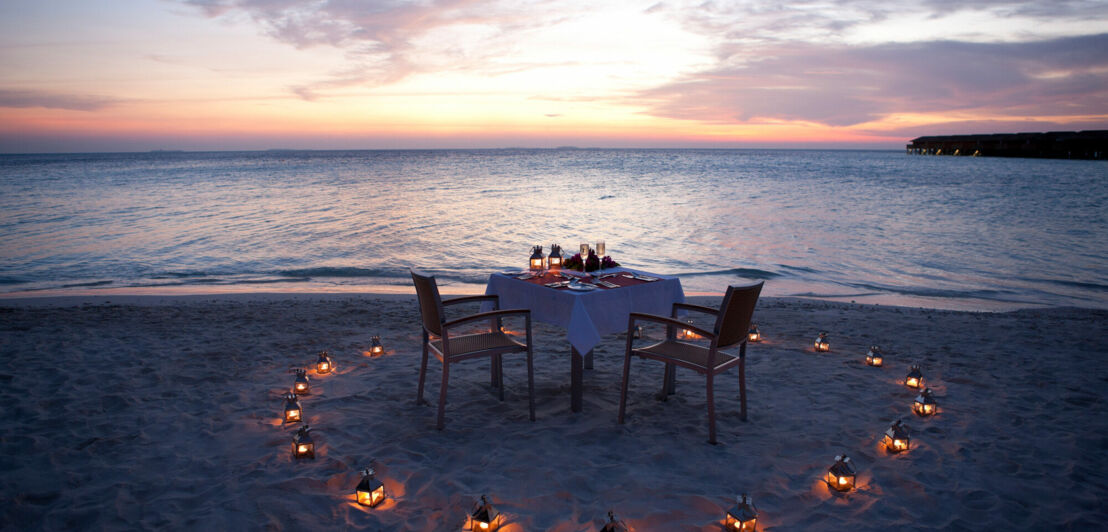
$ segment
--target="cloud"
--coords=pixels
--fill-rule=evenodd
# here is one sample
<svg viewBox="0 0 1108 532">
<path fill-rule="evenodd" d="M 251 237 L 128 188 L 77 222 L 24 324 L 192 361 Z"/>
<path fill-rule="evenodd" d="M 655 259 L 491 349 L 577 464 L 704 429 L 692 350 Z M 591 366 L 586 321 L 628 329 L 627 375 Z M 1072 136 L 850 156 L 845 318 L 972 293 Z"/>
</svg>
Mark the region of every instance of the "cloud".
<svg viewBox="0 0 1108 532">
<path fill-rule="evenodd" d="M 228 11 L 231 7 L 230 3 L 222 0 L 183 0 L 184 4 L 192 6 L 199 9 L 207 15 L 212 17 L 221 15 Z"/>
<path fill-rule="evenodd" d="M 1038 0 L 925 0 L 910 3 L 881 0 L 790 0 L 786 2 L 757 1 L 735 2 L 704 0 L 678 0 L 652 6 L 651 11 L 666 11 L 696 31 L 716 35 L 734 43 L 808 42 L 812 43 L 847 42 L 854 31 L 909 20 L 914 24 L 889 40 L 919 40 L 918 35 L 939 34 L 948 39 L 965 40 L 971 36 L 982 37 L 986 41 L 1009 40 L 1031 40 L 1048 36 L 1074 35 L 1071 25 L 1078 22 L 1103 21 L 1107 12 L 1103 0 L 1060 0 L 1049 2 Z M 1070 30 L 1048 27 L 1048 23 L 1067 23 Z M 987 22 L 966 28 L 961 22 L 987 20 Z M 1059 31 L 1072 31 L 1068 33 L 1050 33 Z"/>
<path fill-rule="evenodd" d="M 622 102 L 644 107 L 649 115 L 725 124 L 792 121 L 851 127 L 898 113 L 968 111 L 1017 116 L 1077 116 L 1108 113 L 1107 36 L 1055 37 L 1080 30 L 1074 25 L 1106 19 L 1104 0 L 1060 0 L 1045 5 L 1039 0 L 925 0 L 909 5 L 881 0 L 794 0 L 787 2 L 730 2 L 707 0 L 670 0 L 642 6 L 644 13 L 667 20 L 711 41 L 715 65 L 677 76 L 677 80 L 637 93 Z M 337 0 L 302 2 L 287 0 L 181 0 L 209 17 L 247 16 L 273 38 L 296 48 L 329 47 L 343 51 L 348 67 L 287 88 L 306 101 L 322 99 L 346 87 L 387 85 L 421 72 L 459 72 L 488 77 L 558 65 L 527 62 L 523 36 L 537 28 L 549 28 L 565 20 L 590 17 L 589 3 L 572 0 L 525 4 L 506 0 Z M 908 31 L 880 40 L 905 25 L 927 26 L 927 31 Z M 582 57 L 579 66 L 603 70 L 591 57 Z M 988 24 L 965 23 L 983 18 Z M 579 65 L 562 61 L 566 68 Z"/>
<path fill-rule="evenodd" d="M 639 93 L 636 98 L 652 115 L 719 123 L 771 121 L 801 121 L 848 127 L 895 113 L 922 113 L 960 110 L 1019 116 L 1108 116 L 1108 34 L 1019 43 L 973 43 L 948 41 L 860 46 L 820 46 L 798 42 L 756 47 L 734 64 L 691 74 L 684 79 Z"/>
<path fill-rule="evenodd" d="M 1050 120 L 1023 119 L 1013 120 L 964 120 L 906 126 L 892 129 L 872 130 L 861 130 L 860 133 L 881 137 L 904 139 L 930 135 L 959 135 L 988 134 L 1004 132 L 1078 131 L 1104 129 L 1105 122 L 1081 120 L 1069 122 L 1062 122 Z"/>
<path fill-rule="evenodd" d="M 209 17 L 229 16 L 236 12 L 243 13 L 260 25 L 266 34 L 279 41 L 298 48 L 325 46 L 343 50 L 351 67 L 343 72 L 334 73 L 328 78 L 294 86 L 289 89 L 305 99 L 316 99 L 328 90 L 355 85 L 382 85 L 399 81 L 414 73 L 429 70 L 460 69 L 482 64 L 487 56 L 462 39 L 450 42 L 448 33 L 452 29 L 463 27 L 483 27 L 495 33 L 480 39 L 482 46 L 500 35 L 547 23 L 557 18 L 547 17 L 538 11 L 485 0 L 439 0 L 411 1 L 405 0 L 296 2 L 285 0 L 183 0 Z M 437 32 L 445 34 L 437 49 L 429 50 L 420 39 Z"/>
<path fill-rule="evenodd" d="M 14 89 L 0 89 L 0 107 L 9 108 L 46 108 L 85 111 L 94 111 L 105 108 L 120 102 L 121 100 L 113 98 L 91 95 L 55 93 L 46 91 L 37 91 Z"/>
</svg>

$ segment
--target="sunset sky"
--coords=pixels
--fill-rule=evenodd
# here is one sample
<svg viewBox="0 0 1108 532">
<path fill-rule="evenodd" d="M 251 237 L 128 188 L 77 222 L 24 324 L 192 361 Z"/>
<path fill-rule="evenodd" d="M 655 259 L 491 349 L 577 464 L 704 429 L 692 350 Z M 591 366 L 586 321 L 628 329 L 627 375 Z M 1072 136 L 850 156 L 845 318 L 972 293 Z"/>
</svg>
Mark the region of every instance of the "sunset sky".
<svg viewBox="0 0 1108 532">
<path fill-rule="evenodd" d="M 925 0 L 902 2 L 860 0 L 689 2 L 467 0 L 379 1 L 203 0 L 5 0 L 0 3 L 0 153 L 298 148 L 320 149 L 540 147 L 817 147 L 900 148 L 913 137 L 929 134 L 1108 129 L 1108 0 L 990 1 Z"/>
</svg>

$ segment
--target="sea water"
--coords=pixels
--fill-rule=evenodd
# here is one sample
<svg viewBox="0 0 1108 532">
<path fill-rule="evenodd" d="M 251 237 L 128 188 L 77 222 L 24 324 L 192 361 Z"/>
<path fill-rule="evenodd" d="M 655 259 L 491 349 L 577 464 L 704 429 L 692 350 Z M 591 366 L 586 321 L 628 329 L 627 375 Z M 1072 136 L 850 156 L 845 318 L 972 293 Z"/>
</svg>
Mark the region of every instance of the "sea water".
<svg viewBox="0 0 1108 532">
<path fill-rule="evenodd" d="M 0 155 L 0 291 L 6 296 L 46 294 L 197 293 L 232 291 L 411 291 L 409 267 L 435 273 L 446 291 L 481 292 L 489 272 L 525 267 L 532 246 L 557 243 L 570 252 L 583 242 L 606 241 L 607 253 L 622 265 L 680 277 L 686 293 L 720 293 L 729 285 L 766 280 L 763 294 L 930 307 L 991 310 L 1035 306 L 1108 307 L 1108 163 L 1093 161 L 917 156 L 900 151 L 506 149 L 502 150 L 188 152 L 21 155 Z"/>
</svg>

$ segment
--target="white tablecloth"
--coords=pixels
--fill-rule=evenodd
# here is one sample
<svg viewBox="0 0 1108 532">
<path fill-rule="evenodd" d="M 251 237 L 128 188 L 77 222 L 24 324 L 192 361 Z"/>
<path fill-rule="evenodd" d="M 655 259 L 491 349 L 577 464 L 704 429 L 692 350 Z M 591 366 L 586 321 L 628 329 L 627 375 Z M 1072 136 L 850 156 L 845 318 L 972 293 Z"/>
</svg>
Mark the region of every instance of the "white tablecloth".
<svg viewBox="0 0 1108 532">
<path fill-rule="evenodd" d="M 533 320 L 567 328 L 567 339 L 579 353 L 586 353 L 599 343 L 602 335 L 626 331 L 630 312 L 638 312 L 670 316 L 674 302 L 684 302 L 683 290 L 677 277 L 659 275 L 620 267 L 605 270 L 605 272 L 633 271 L 648 276 L 657 277 L 662 280 L 611 289 L 600 288 L 585 292 L 549 288 L 539 284 L 522 281 L 499 273 L 490 276 L 485 293 L 499 296 L 500 309 L 531 309 Z"/>
</svg>

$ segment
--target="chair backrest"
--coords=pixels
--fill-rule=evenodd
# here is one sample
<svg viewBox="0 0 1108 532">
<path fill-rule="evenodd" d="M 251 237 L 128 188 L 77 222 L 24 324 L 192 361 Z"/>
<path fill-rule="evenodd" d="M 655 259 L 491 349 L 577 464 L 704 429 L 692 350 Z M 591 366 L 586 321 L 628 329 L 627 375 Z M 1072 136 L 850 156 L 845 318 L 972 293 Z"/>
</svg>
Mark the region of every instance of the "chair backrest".
<svg viewBox="0 0 1108 532">
<path fill-rule="evenodd" d="M 747 286 L 729 286 L 721 304 L 720 311 L 715 326 L 714 331 L 718 338 L 717 346 L 723 348 L 739 343 L 747 338 L 753 312 L 765 281 Z"/>
<path fill-rule="evenodd" d="M 419 303 L 423 326 L 427 331 L 437 336 L 442 336 L 442 325 L 444 321 L 444 313 L 440 294 L 434 277 L 418 273 L 414 270 L 410 270 L 416 290 Z"/>
</svg>

